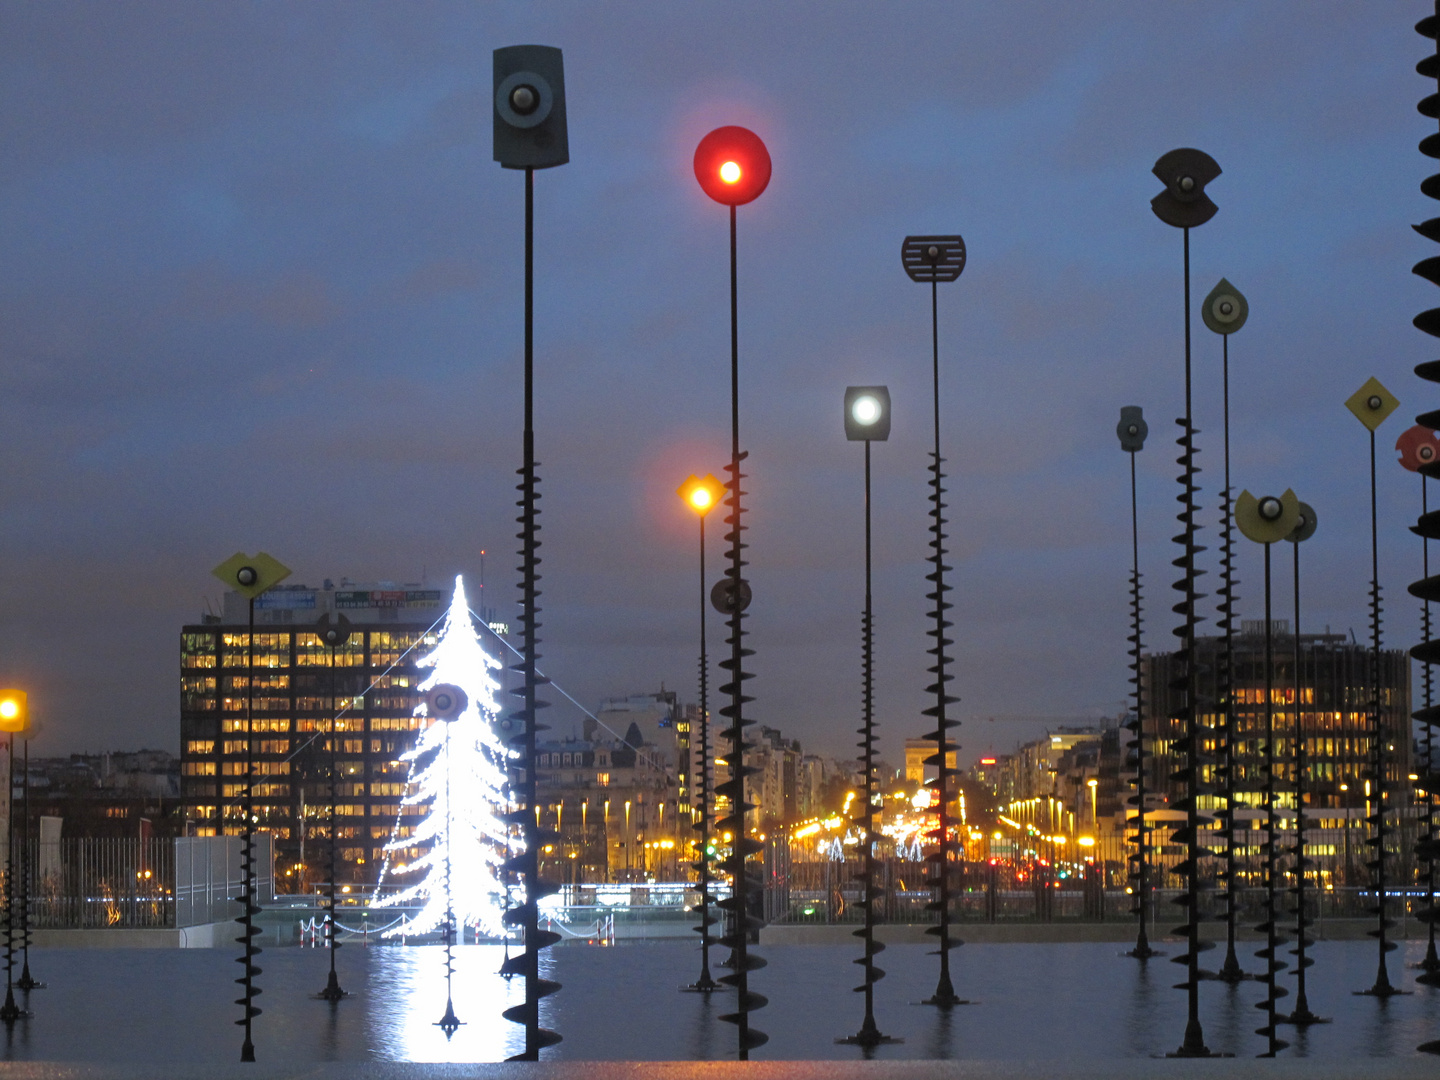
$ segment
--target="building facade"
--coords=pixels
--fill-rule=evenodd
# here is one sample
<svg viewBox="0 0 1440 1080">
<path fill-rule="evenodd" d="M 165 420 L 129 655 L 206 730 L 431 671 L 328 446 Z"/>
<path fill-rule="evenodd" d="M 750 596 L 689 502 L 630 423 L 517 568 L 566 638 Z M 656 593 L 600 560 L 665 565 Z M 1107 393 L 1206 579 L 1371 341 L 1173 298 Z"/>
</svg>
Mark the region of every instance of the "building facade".
<svg viewBox="0 0 1440 1080">
<path fill-rule="evenodd" d="M 1306 739 L 1308 805 L 1313 808 L 1364 808 L 1371 739 L 1368 723 L 1371 650 L 1337 633 L 1300 635 L 1300 692 L 1297 706 L 1294 637 L 1286 620 L 1275 620 L 1272 632 L 1273 673 L 1271 702 L 1279 789 L 1287 792 L 1292 784 L 1297 714 Z M 1233 681 L 1236 716 L 1236 806 L 1262 806 L 1265 705 L 1264 620 L 1246 621 L 1235 641 Z M 1407 806 L 1412 757 L 1409 655 L 1403 650 L 1381 650 L 1379 671 L 1381 720 L 1386 744 L 1385 798 Z M 1180 691 L 1170 688 L 1180 672 L 1173 652 L 1148 656 L 1144 662 L 1146 727 L 1154 754 L 1154 789 L 1171 801 L 1181 794 L 1172 775 L 1181 764 L 1173 748 L 1182 735 L 1182 723 L 1172 718 L 1181 704 Z M 1200 666 L 1199 696 L 1205 763 L 1202 783 L 1210 790 L 1216 785 L 1214 760 L 1220 747 L 1214 730 L 1221 720 L 1215 678 L 1224 644 L 1222 636 L 1198 638 L 1195 658 Z M 1219 799 L 1209 792 L 1201 797 L 1202 810 L 1220 809 Z"/>
<path fill-rule="evenodd" d="M 426 675 L 414 662 L 433 646 L 449 595 L 418 584 L 355 584 L 342 580 L 338 587 L 279 586 L 257 598 L 253 666 L 249 655 L 248 604 L 237 593 L 226 594 L 223 612 L 181 629 L 181 800 L 187 831 L 194 835 L 240 834 L 247 738 L 252 741 L 257 828 L 274 836 L 278 885 L 297 889 L 324 873 L 328 834 L 329 773 L 332 736 L 339 778 L 336 818 L 342 882 L 374 882 L 383 863 L 386 842 L 409 834 L 424 807 L 401 807 L 409 770 L 399 757 L 413 746 L 425 719 L 413 715 L 419 702 L 418 685 Z M 322 614 L 347 616 L 352 633 L 348 641 L 331 652 L 314 630 Z M 247 693 L 253 693 L 253 724 L 246 730 Z"/>
</svg>

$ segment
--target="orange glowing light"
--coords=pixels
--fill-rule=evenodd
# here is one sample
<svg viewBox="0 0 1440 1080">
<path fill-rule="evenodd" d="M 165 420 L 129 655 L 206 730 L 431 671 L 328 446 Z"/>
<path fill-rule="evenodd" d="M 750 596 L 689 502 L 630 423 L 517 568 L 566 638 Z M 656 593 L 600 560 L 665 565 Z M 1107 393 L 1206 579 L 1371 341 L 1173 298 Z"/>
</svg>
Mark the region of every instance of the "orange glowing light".
<svg viewBox="0 0 1440 1080">
<path fill-rule="evenodd" d="M 734 161 L 726 161 L 720 166 L 719 173 L 721 179 L 728 184 L 734 184 L 738 182 L 742 175 L 742 170 L 739 164 Z"/>
<path fill-rule="evenodd" d="M 690 508 L 703 517 L 718 504 L 725 488 L 711 473 L 702 478 L 691 474 L 677 490 L 678 494 Z"/>
</svg>

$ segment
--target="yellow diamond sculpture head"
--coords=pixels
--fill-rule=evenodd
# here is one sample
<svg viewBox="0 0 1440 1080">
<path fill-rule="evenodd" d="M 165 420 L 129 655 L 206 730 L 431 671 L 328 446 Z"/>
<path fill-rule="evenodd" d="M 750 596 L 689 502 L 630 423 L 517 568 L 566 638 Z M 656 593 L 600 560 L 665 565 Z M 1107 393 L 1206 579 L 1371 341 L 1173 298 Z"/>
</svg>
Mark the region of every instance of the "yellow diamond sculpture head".
<svg viewBox="0 0 1440 1080">
<path fill-rule="evenodd" d="M 1373 433 L 1399 406 L 1399 401 L 1373 376 L 1345 402 L 1347 408 Z"/>
<path fill-rule="evenodd" d="M 250 557 L 241 551 L 212 570 L 213 575 L 230 587 L 249 599 L 253 599 L 279 583 L 291 574 L 291 570 L 272 557 L 262 552 Z"/>
</svg>

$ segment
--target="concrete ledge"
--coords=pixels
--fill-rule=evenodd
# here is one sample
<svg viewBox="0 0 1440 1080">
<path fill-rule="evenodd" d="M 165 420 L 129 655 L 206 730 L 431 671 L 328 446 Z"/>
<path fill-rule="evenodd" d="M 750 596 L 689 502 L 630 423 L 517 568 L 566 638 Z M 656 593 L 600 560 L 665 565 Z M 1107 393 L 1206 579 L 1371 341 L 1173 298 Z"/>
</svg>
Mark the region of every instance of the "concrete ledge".
<svg viewBox="0 0 1440 1080">
<path fill-rule="evenodd" d="M 1367 1080 L 1434 1080 L 1437 1059 L 1423 1055 L 1409 1058 L 1308 1058 L 1261 1060 L 1245 1057 L 1192 1061 L 1161 1059 L 1118 1059 L 1075 1064 L 1045 1061 L 814 1061 L 690 1062 L 571 1062 L 444 1064 L 374 1062 L 289 1066 L 273 1064 L 111 1066 L 44 1062 L 0 1062 L 0 1076 L 9 1080 L 345 1080 L 571 1080 L 805 1080 L 1155 1080 L 1161 1078 L 1179 1080 L 1351 1080 L 1362 1075 Z"/>
<path fill-rule="evenodd" d="M 234 928 L 228 921 L 183 928 L 122 929 L 98 928 L 76 929 L 35 929 L 31 931 L 33 946 L 43 948 L 133 948 L 156 949 L 189 948 L 211 948 L 230 944 Z"/>
<path fill-rule="evenodd" d="M 1123 922 L 1089 923 L 952 923 L 952 935 L 970 943 L 1134 943 L 1137 931 L 1136 923 Z M 760 945 L 846 945 L 854 942 L 858 925 L 775 924 L 760 930 Z M 1364 940 L 1376 924 L 1373 919 L 1328 919 L 1311 927 L 1311 934 L 1318 940 Z M 876 927 L 877 938 L 885 944 L 933 944 L 935 939 L 924 924 L 887 924 Z M 1391 933 L 1392 940 L 1423 939 L 1428 932 L 1423 925 L 1410 920 L 1407 925 L 1397 925 Z M 1201 939 L 1211 941 L 1225 939 L 1224 923 L 1206 922 L 1201 924 Z M 1178 943 L 1180 939 L 1167 932 L 1173 924 L 1166 924 L 1163 930 L 1148 929 L 1150 940 L 1158 946 L 1163 942 Z M 1258 941 L 1262 937 L 1247 924 L 1238 928 L 1237 940 Z"/>
</svg>

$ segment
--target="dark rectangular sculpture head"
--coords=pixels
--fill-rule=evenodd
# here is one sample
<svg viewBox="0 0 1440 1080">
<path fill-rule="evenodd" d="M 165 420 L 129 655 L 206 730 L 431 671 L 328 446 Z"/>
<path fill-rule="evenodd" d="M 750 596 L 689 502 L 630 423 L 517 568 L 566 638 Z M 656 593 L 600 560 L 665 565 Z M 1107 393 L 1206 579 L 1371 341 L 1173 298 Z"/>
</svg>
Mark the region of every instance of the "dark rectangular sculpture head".
<svg viewBox="0 0 1440 1080">
<path fill-rule="evenodd" d="M 951 282 L 957 279 L 963 271 L 966 259 L 966 251 L 963 239 L 958 235 L 941 236 L 907 236 L 902 245 L 902 263 L 907 274 L 913 281 L 925 283 L 934 282 Z"/>
<path fill-rule="evenodd" d="M 562 52 L 559 48 L 536 45 L 517 45 L 494 50 L 493 157 L 502 167 L 517 169 L 540 169 L 563 165 L 569 161 Z"/>
</svg>

